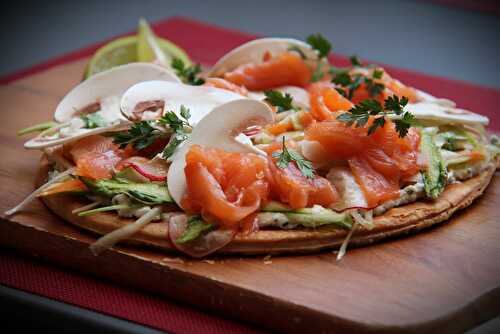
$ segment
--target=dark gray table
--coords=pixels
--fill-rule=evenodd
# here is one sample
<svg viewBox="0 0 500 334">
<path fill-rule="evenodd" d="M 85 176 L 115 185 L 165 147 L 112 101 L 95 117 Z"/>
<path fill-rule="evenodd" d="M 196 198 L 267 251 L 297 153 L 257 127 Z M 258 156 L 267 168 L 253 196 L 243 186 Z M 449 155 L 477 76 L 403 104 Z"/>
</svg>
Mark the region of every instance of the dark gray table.
<svg viewBox="0 0 500 334">
<path fill-rule="evenodd" d="M 368 59 L 418 71 L 493 87 L 500 89 L 500 17 L 491 14 L 444 6 L 424 1 L 359 1 L 306 1 L 302 0 L 274 1 L 197 1 L 193 0 L 173 1 L 59 1 L 17 1 L 4 11 L 0 25 L 2 52 L 0 63 L 0 76 L 53 57 L 135 29 L 138 18 L 142 16 L 151 22 L 176 15 L 187 16 L 226 27 L 269 36 L 289 36 L 301 38 L 312 32 L 321 32 L 334 43 L 334 52 L 347 55 L 355 54 Z M 7 332 L 25 330 L 87 333 L 94 331 L 101 333 L 159 333 L 150 328 L 17 290 L 0 286 L 0 318 L 6 319 Z M 500 332 L 500 317 L 469 332 L 469 334 Z"/>
</svg>

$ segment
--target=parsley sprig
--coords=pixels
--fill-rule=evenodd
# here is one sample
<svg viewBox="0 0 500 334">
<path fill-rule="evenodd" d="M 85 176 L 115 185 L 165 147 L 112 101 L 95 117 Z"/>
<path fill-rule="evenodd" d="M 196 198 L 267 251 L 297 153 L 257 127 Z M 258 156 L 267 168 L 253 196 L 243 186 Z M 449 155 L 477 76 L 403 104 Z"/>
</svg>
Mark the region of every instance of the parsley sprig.
<svg viewBox="0 0 500 334">
<path fill-rule="evenodd" d="M 317 51 L 320 59 L 323 58 L 327 57 L 332 48 L 332 46 L 330 42 L 323 36 L 319 33 L 315 33 L 317 34 L 312 34 L 307 37 L 306 41 L 313 49 Z"/>
<path fill-rule="evenodd" d="M 386 121 L 385 116 L 389 114 L 394 114 L 402 117 L 394 121 L 395 122 L 396 130 L 400 137 L 405 137 L 414 121 L 414 117 L 409 111 L 403 111 L 408 102 L 408 98 L 402 97 L 400 100 L 398 96 L 389 96 L 384 102 L 384 106 L 376 100 L 371 99 L 365 100 L 356 105 L 347 112 L 342 114 L 337 117 L 338 120 L 345 123 L 349 126 L 355 125 L 357 127 L 362 127 L 366 125 L 370 116 L 374 116 L 374 120 L 368 129 L 368 135 L 372 134 L 379 128 L 383 127 Z"/>
<path fill-rule="evenodd" d="M 191 127 L 189 123 L 190 113 L 189 109 L 182 105 L 180 106 L 180 117 L 172 111 L 168 111 L 159 119 L 155 121 L 143 121 L 134 123 L 128 131 L 115 133 L 113 142 L 118 145 L 122 149 L 131 144 L 136 150 L 141 150 L 153 144 L 158 139 L 167 136 L 169 132 L 165 130 L 160 130 L 167 127 L 172 133 L 171 137 L 169 142 L 162 152 L 162 156 L 166 158 L 170 157 L 181 143 L 188 138 L 188 134 Z"/>
<path fill-rule="evenodd" d="M 173 58 L 171 65 L 174 70 L 184 83 L 195 85 L 201 85 L 206 81 L 203 79 L 198 77 L 198 75 L 201 71 L 201 68 L 199 64 L 188 66 L 187 67 L 184 61 L 179 58 Z"/>
<path fill-rule="evenodd" d="M 168 125 L 171 130 L 172 128 L 173 134 L 169 142 L 162 152 L 162 157 L 166 159 L 172 156 L 178 146 L 183 142 L 189 137 L 186 128 L 192 128 L 189 123 L 190 113 L 189 109 L 182 105 L 181 104 L 180 113 L 181 117 L 179 117 L 172 111 L 167 112 L 163 117 L 158 120 L 159 124 L 164 125 Z"/>
<path fill-rule="evenodd" d="M 364 82 L 365 82 L 366 78 L 360 74 L 356 74 L 352 76 L 346 71 L 340 71 L 332 78 L 332 82 L 342 87 L 337 90 L 344 96 L 348 98 L 348 99 L 352 99 L 355 90 Z"/>
<path fill-rule="evenodd" d="M 332 82 L 343 87 L 338 89 L 337 89 L 341 94 L 349 99 L 352 99 L 355 90 L 358 89 L 361 84 L 365 84 L 369 93 L 371 97 L 376 97 L 380 95 L 385 89 L 385 85 L 381 83 L 375 81 L 374 79 L 381 79 L 383 75 L 383 70 L 379 69 L 374 70 L 371 78 L 358 73 L 352 75 L 345 69 L 343 70 L 336 70 L 332 79 Z"/>
<path fill-rule="evenodd" d="M 149 146 L 155 142 L 159 138 L 163 135 L 161 131 L 153 127 L 153 121 L 141 121 L 133 124 L 129 130 L 124 132 L 119 132 L 114 134 L 114 138 L 113 142 L 119 145 L 120 149 L 124 149 L 127 145 L 131 144 L 136 150 L 141 150 Z"/>
<path fill-rule="evenodd" d="M 283 150 L 279 151 L 273 152 L 272 157 L 278 159 L 276 164 L 279 168 L 283 169 L 287 168 L 290 163 L 295 162 L 298 168 L 303 175 L 308 178 L 314 178 L 314 171 L 311 162 L 307 160 L 303 157 L 297 152 L 293 150 L 289 150 L 286 146 L 285 137 L 283 137 L 283 143 L 282 141 Z"/>
<path fill-rule="evenodd" d="M 283 94 L 282 92 L 273 90 L 269 90 L 264 92 L 266 96 L 265 101 L 272 105 L 273 106 L 277 107 L 277 113 L 280 113 L 285 111 L 292 110 L 297 111 L 298 109 L 293 104 L 293 100 L 290 94 L 287 93 Z"/>
<path fill-rule="evenodd" d="M 306 42 L 315 50 L 317 51 L 320 60 L 327 57 L 331 50 L 332 46 L 330 42 L 324 37 L 319 33 L 310 35 L 306 38 Z M 320 61 L 317 65 L 311 77 L 311 82 L 316 82 L 322 79 L 324 75 L 323 66 L 324 68 L 324 63 Z"/>
</svg>

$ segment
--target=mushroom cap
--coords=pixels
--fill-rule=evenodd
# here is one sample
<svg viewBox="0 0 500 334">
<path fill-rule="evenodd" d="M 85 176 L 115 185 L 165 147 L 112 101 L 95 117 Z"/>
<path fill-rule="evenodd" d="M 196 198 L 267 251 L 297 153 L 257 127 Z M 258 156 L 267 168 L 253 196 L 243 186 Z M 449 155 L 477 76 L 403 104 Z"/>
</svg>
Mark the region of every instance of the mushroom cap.
<svg viewBox="0 0 500 334">
<path fill-rule="evenodd" d="M 91 104 L 111 96 L 121 96 L 129 87 L 142 81 L 155 80 L 178 82 L 181 80 L 174 74 L 165 68 L 155 64 L 149 63 L 132 63 L 118 66 L 97 74 L 82 82 L 71 90 L 60 102 L 56 108 L 54 117 L 57 122 L 63 123 L 68 121 L 74 116 L 75 112 L 80 110 Z M 122 118 L 119 108 L 115 112 L 117 118 Z"/>
<path fill-rule="evenodd" d="M 217 61 L 217 63 L 208 71 L 207 76 L 212 77 L 218 77 L 229 71 L 230 71 L 243 64 L 250 63 L 258 63 L 262 61 L 263 55 L 267 52 L 274 56 L 284 53 L 290 50 L 290 47 L 295 47 L 301 50 L 308 59 L 317 59 L 319 54 L 308 44 L 300 40 L 289 38 L 261 38 L 246 43 L 232 50 Z"/>
<path fill-rule="evenodd" d="M 221 105 L 215 108 L 202 119 L 193 130 L 190 137 L 183 144 L 175 154 L 167 176 L 167 181 L 169 192 L 176 203 L 181 207 L 181 201 L 186 191 L 186 180 L 184 169 L 186 162 L 185 157 L 191 146 L 197 144 L 221 149 L 230 152 L 251 152 L 256 153 L 256 151 L 252 146 L 235 138 L 246 128 L 255 125 L 264 125 L 272 122 L 273 117 L 272 112 L 268 105 L 259 101 L 248 99 L 239 99 Z"/>
<path fill-rule="evenodd" d="M 225 90 L 213 87 L 205 86 L 193 86 L 180 83 L 163 81 L 146 81 L 137 84 L 131 87 L 123 94 L 121 102 L 121 110 L 125 117 L 132 119 L 134 118 L 134 109 L 141 103 L 149 101 L 164 101 L 164 110 L 170 110 L 178 114 L 182 105 L 189 108 L 191 116 L 189 120 L 191 125 L 196 125 L 203 117 L 209 113 L 216 107 L 227 102 L 235 100 L 242 99 L 241 95 Z"/>
</svg>

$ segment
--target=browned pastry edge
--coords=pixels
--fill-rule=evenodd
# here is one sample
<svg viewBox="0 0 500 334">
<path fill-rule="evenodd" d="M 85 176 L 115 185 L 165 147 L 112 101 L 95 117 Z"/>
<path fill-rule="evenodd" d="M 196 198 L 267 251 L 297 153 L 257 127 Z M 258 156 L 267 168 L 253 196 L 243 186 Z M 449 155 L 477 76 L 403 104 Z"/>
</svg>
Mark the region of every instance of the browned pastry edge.
<svg viewBox="0 0 500 334">
<path fill-rule="evenodd" d="M 391 209 L 374 219 L 374 228 L 370 230 L 360 228 L 356 230 L 351 239 L 349 245 L 364 245 L 379 241 L 386 238 L 415 232 L 446 220 L 456 211 L 468 206 L 484 192 L 496 170 L 496 163 L 491 163 L 485 170 L 478 175 L 468 180 L 448 185 L 438 199 L 432 201 L 424 200 Z M 263 230 L 247 235 L 237 235 L 233 241 L 218 251 L 218 253 L 247 255 L 260 254 L 303 253 L 337 248 L 341 245 L 347 235 L 348 231 L 329 226 L 315 229 L 273 230 Z M 82 217 L 72 214 L 72 210 L 87 204 L 85 200 L 69 195 L 56 195 L 42 198 L 43 202 L 56 214 L 68 222 L 95 233 L 102 235 L 106 234 L 133 221 L 108 212 Z M 123 242 L 172 251 L 174 248 L 168 238 L 168 223 L 163 222 L 149 224 L 131 238 Z M 46 159 L 43 159 L 35 182 L 39 186 L 46 180 L 48 165 Z"/>
</svg>

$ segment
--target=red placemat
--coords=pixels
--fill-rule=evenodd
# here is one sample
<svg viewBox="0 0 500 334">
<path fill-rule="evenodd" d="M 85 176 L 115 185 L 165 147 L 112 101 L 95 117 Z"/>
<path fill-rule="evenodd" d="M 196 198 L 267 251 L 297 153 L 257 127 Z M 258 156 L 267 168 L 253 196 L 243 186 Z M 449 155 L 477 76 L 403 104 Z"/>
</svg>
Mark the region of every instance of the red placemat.
<svg viewBox="0 0 500 334">
<path fill-rule="evenodd" d="M 18 256 L 0 249 L 0 283 L 58 300 L 161 329 L 177 333 L 212 332 L 222 333 L 231 332 L 258 332 L 248 326 L 176 304 L 154 296 L 116 286 L 110 283 L 60 269 L 47 264 Z M 193 59 L 204 64 L 214 63 L 219 57 L 234 47 L 256 37 L 251 35 L 220 28 L 184 18 L 173 18 L 153 25 L 158 35 L 168 38 L 188 51 Z M 500 119 L 496 111 L 496 101 L 500 99 L 500 90 L 483 87 L 463 82 L 455 81 L 383 65 L 392 75 L 404 82 L 440 97 L 445 97 L 455 100 L 460 106 L 490 117 L 492 124 L 489 129 L 500 130 Z M 51 60 L 0 79 L 0 84 L 5 84 L 59 64 L 79 59 L 91 55 L 102 43 L 94 45 Z M 346 65 L 348 61 L 345 57 L 333 55 L 330 61 L 339 66 Z"/>
</svg>

